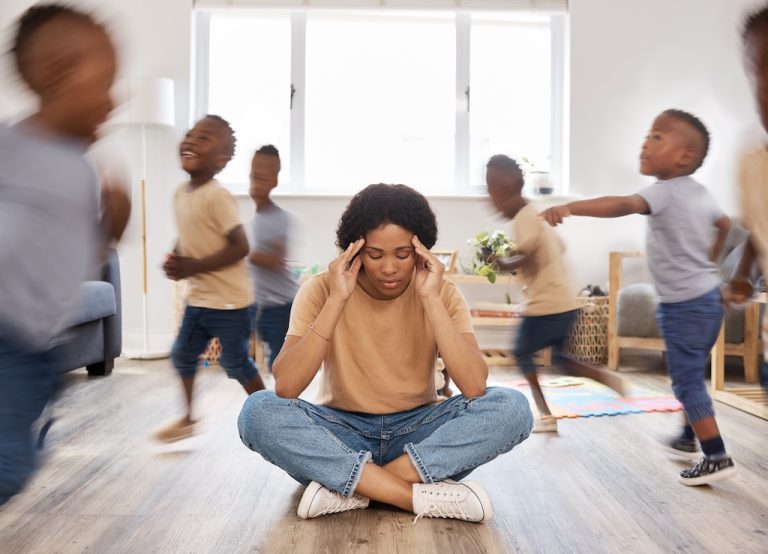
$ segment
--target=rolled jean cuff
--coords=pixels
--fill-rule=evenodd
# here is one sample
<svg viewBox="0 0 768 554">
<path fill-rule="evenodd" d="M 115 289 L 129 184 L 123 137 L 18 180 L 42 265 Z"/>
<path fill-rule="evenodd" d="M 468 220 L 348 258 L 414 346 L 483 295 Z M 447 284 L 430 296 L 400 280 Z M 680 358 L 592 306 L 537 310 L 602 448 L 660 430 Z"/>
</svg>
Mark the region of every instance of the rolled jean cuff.
<svg viewBox="0 0 768 554">
<path fill-rule="evenodd" d="M 224 369 L 229 378 L 236 380 L 244 387 L 253 381 L 259 373 L 256 367 L 249 358 L 248 362 L 236 370 L 232 370 L 225 368 Z"/>
<path fill-rule="evenodd" d="M 197 372 L 197 366 L 196 364 L 193 366 L 175 367 L 177 374 L 183 379 L 191 379 L 195 377 Z"/>
<path fill-rule="evenodd" d="M 423 483 L 433 483 L 434 480 L 428 471 L 421 456 L 416 449 L 413 443 L 407 443 L 404 447 L 404 451 L 409 456 Z"/>
<path fill-rule="evenodd" d="M 349 478 L 346 483 L 343 490 L 341 492 L 344 497 L 351 497 L 356 489 L 360 479 L 364 464 L 370 462 L 372 458 L 372 453 L 369 451 L 360 451 L 355 462 Z"/>
<path fill-rule="evenodd" d="M 695 423 L 702 419 L 715 416 L 715 414 L 712 402 L 702 404 L 698 404 L 691 406 L 684 406 L 684 410 L 689 423 Z"/>
</svg>

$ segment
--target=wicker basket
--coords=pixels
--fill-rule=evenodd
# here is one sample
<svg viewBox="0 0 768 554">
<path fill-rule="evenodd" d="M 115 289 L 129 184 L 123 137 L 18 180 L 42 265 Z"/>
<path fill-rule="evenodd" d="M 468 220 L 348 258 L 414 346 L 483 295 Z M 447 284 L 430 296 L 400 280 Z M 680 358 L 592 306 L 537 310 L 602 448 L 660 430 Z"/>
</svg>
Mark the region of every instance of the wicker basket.
<svg viewBox="0 0 768 554">
<path fill-rule="evenodd" d="M 606 364 L 608 359 L 607 337 L 609 297 L 594 296 L 596 297 L 580 297 L 581 306 L 568 343 L 568 353 L 576 358 L 585 362 L 597 364 Z"/>
</svg>

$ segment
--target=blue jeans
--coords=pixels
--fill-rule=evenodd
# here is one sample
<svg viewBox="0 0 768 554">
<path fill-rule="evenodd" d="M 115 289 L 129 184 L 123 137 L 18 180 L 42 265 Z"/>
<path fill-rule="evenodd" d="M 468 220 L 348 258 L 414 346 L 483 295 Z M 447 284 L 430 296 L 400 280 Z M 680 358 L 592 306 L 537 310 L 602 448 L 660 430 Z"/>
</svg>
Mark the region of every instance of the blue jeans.
<svg viewBox="0 0 768 554">
<path fill-rule="evenodd" d="M 563 353 L 572 328 L 578 314 L 578 309 L 565 312 L 540 316 L 525 316 L 520 326 L 513 352 L 519 366 L 524 374 L 528 375 L 535 372 L 535 365 L 532 357 L 539 351 L 547 347 L 553 347 L 553 363 L 556 365 L 560 364 L 564 357 Z"/>
<path fill-rule="evenodd" d="M 476 468 L 507 452 L 527 438 L 531 431 L 533 420 L 527 399 L 516 390 L 492 386 L 482 397 L 470 398 L 456 395 L 440 403 L 422 406 L 405 412 L 382 415 L 349 412 L 312 404 L 302 400 L 281 398 L 272 391 L 258 391 L 246 400 L 238 420 L 239 433 L 244 444 L 303 484 L 315 481 L 346 496 L 351 496 L 357 487 L 364 464 L 369 461 L 382 466 L 407 453 L 424 483 L 463 478 Z"/>
<path fill-rule="evenodd" d="M 665 344 L 668 369 L 675 397 L 682 403 L 689 422 L 693 423 L 701 419 L 714 416 L 713 405 L 705 384 L 706 360 L 716 341 L 723 320 L 724 310 L 719 289 L 717 288 L 701 296 L 687 301 L 675 303 L 659 303 L 657 311 L 657 318 Z"/>
<path fill-rule="evenodd" d="M 20 350 L 0 336 L 0 506 L 20 490 L 33 473 L 36 466 L 36 450 L 32 435 L 32 425 L 40 415 L 53 394 L 55 382 L 55 374 L 49 353 L 29 353 Z"/>
<path fill-rule="evenodd" d="M 283 345 L 289 324 L 292 302 L 284 305 L 261 307 L 257 307 L 256 314 L 256 329 L 261 339 L 268 343 L 270 351 L 269 366 L 271 368 Z"/>
<path fill-rule="evenodd" d="M 248 343 L 252 332 L 253 314 L 253 306 L 232 310 L 221 310 L 190 306 L 186 306 L 179 332 L 172 349 L 171 358 L 175 368 L 182 378 L 191 379 L 196 373 L 200 355 L 204 352 L 211 338 L 218 338 L 222 348 L 220 363 L 230 378 L 235 379 L 243 385 L 250 383 L 258 373 L 256 366 L 248 354 Z"/>
</svg>

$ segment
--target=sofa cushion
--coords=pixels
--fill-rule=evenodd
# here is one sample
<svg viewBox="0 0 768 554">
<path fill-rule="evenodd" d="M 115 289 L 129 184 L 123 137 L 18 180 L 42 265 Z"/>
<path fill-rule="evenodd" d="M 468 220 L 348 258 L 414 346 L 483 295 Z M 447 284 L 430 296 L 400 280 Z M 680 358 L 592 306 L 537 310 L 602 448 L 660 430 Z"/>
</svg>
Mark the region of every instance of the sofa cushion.
<svg viewBox="0 0 768 554">
<path fill-rule="evenodd" d="M 618 335 L 623 336 L 650 338 L 660 338 L 660 333 L 656 319 L 656 309 L 658 301 L 654 287 L 649 283 L 638 283 L 621 288 L 618 294 L 617 305 Z"/>
<path fill-rule="evenodd" d="M 87 281 L 81 284 L 75 309 L 68 322 L 68 326 L 71 327 L 110 316 L 116 313 L 116 304 L 115 293 L 113 285 L 107 282 L 101 281 Z"/>
</svg>

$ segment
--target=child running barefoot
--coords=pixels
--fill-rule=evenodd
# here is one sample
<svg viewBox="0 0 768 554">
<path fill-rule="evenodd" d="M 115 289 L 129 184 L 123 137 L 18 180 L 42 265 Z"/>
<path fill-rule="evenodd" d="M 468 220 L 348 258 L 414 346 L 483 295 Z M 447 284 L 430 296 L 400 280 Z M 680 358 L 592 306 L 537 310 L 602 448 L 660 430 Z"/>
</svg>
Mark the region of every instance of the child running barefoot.
<svg viewBox="0 0 768 554">
<path fill-rule="evenodd" d="M 253 311 L 253 294 L 245 259 L 249 248 L 233 197 L 214 178 L 226 165 L 234 154 L 235 136 L 228 123 L 218 116 L 208 115 L 196 123 L 183 140 L 180 147 L 181 165 L 191 178 L 177 190 L 174 199 L 179 236 L 176 247 L 163 266 L 167 276 L 174 280 L 189 279 L 191 287 L 180 328 L 171 353 L 172 361 L 180 376 L 187 407 L 186 415 L 155 432 L 155 438 L 167 443 L 191 436 L 196 428 L 192 408 L 194 383 L 199 357 L 212 337 L 218 337 L 222 347 L 220 362 L 230 378 L 238 380 L 248 394 L 265 388 L 254 363 L 248 354 L 248 344 L 252 329 Z"/>
<path fill-rule="evenodd" d="M 730 227 L 730 220 L 717 205 L 705 188 L 690 177 L 703 163 L 709 147 L 709 133 L 699 118 L 679 110 L 667 110 L 656 118 L 642 148 L 640 159 L 640 173 L 657 178 L 657 182 L 630 196 L 604 197 L 571 203 L 546 210 L 542 215 L 551 225 L 557 225 L 567 216 L 619 217 L 635 213 L 649 216 L 647 242 L 649 268 L 659 296 L 658 318 L 665 345 L 669 371 L 675 396 L 683 405 L 687 418 L 680 436 L 671 440 L 667 446 L 675 455 L 694 459 L 698 457 L 695 437 L 699 440 L 704 456 L 696 466 L 680 472 L 680 481 L 687 485 L 702 485 L 722 480 L 735 475 L 734 463 L 727 453 L 716 422 L 713 406 L 704 381 L 704 370 L 707 357 L 718 336 L 723 318 L 720 280 L 715 263 L 719 256 Z"/>
<path fill-rule="evenodd" d="M 563 245 L 556 233 L 538 217 L 537 210 L 522 197 L 524 179 L 522 171 L 516 161 L 504 155 L 495 155 L 487 163 L 486 181 L 490 198 L 497 211 L 512 221 L 518 248 L 515 256 L 505 259 L 492 259 L 500 268 L 507 271 L 518 270 L 526 285 L 526 299 L 525 314 L 516 339 L 513 353 L 528 382 L 540 416 L 535 420 L 533 432 L 557 432 L 557 421 L 549 409 L 540 386 L 532 356 L 546 347 L 552 347 L 555 362 L 569 373 L 597 380 L 623 393 L 623 379 L 614 373 L 579 362 L 563 354 L 569 336 L 577 315 L 579 306 L 575 290 L 570 283 L 563 259 Z"/>
</svg>

